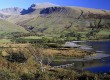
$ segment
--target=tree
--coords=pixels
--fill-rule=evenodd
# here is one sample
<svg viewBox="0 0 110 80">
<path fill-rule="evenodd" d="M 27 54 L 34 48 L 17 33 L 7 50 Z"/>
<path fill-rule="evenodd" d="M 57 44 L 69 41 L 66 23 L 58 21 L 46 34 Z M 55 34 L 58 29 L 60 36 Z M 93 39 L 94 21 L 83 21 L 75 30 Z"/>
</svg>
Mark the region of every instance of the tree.
<svg viewBox="0 0 110 80">
<path fill-rule="evenodd" d="M 110 40 L 110 36 L 109 34 L 109 38 Z"/>
<path fill-rule="evenodd" d="M 90 38 L 97 38 L 97 33 L 101 30 L 97 29 L 93 29 L 85 35 L 87 36 L 85 37 Z"/>
<path fill-rule="evenodd" d="M 77 40 L 81 40 L 81 34 L 77 34 Z"/>
<path fill-rule="evenodd" d="M 28 49 L 30 53 L 34 56 L 35 61 L 40 64 L 40 68 L 43 73 L 45 70 L 44 66 L 43 65 L 43 60 L 44 58 L 43 53 L 43 49 L 42 48 L 34 47 L 31 45 Z"/>
<path fill-rule="evenodd" d="M 42 37 L 42 42 L 44 43 L 48 43 L 50 40 L 48 38 L 44 37 Z"/>
<path fill-rule="evenodd" d="M 52 61 L 53 57 L 52 59 L 52 55 L 50 58 L 50 55 L 46 56 L 44 56 L 44 48 L 36 46 L 32 46 L 32 44 L 28 49 L 31 54 L 33 55 L 35 60 L 40 66 L 41 71 L 44 72 L 46 67 L 45 66 L 44 60 L 45 61 L 47 61 L 47 64 L 45 65 L 49 65 Z"/>
</svg>

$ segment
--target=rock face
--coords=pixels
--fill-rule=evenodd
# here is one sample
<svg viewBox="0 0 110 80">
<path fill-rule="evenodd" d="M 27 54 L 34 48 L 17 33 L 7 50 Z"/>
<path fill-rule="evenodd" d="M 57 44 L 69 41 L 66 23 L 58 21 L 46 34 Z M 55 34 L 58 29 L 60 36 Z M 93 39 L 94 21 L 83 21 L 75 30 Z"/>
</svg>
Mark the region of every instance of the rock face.
<svg viewBox="0 0 110 80">
<path fill-rule="evenodd" d="M 30 8 L 35 9 L 41 9 L 49 7 L 52 7 L 59 6 L 48 2 L 44 2 L 46 3 L 42 3 L 32 4 Z"/>
<path fill-rule="evenodd" d="M 59 12 L 64 11 L 64 12 L 68 10 L 64 7 L 47 7 L 49 8 L 45 8 L 39 12 L 41 13 L 39 14 L 49 14 L 55 12 Z"/>
<path fill-rule="evenodd" d="M 34 12 L 35 10 L 44 9 L 50 7 L 52 7 L 59 6 L 48 2 L 45 3 L 41 3 L 33 4 L 26 10 L 27 9 L 23 9 L 21 12 L 21 14 L 25 15 L 23 14 L 28 14 Z"/>
</svg>

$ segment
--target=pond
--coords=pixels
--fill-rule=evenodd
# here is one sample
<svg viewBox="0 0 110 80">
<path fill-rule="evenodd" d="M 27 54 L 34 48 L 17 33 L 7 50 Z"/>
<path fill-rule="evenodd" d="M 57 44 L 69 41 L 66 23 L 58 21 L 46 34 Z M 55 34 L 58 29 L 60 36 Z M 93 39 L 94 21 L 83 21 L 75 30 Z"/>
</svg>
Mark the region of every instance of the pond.
<svg viewBox="0 0 110 80">
<path fill-rule="evenodd" d="M 96 73 L 103 73 L 110 72 L 110 56 L 106 57 L 108 56 L 104 57 L 98 60 L 98 62 L 97 62 L 93 60 L 94 63 L 96 63 L 98 64 L 94 66 L 90 66 L 86 68 L 84 68 L 84 70 L 88 70 Z M 87 42 L 86 44 L 93 47 L 94 50 L 99 51 L 105 51 L 102 53 L 108 54 L 106 55 L 110 55 L 110 41 L 100 41 L 96 42 Z"/>
<path fill-rule="evenodd" d="M 75 69 L 84 70 L 90 71 L 96 73 L 105 73 L 110 71 L 110 41 L 88 41 L 86 42 L 82 42 L 78 45 L 82 45 L 91 46 L 95 52 L 96 50 L 97 52 L 95 56 L 85 56 L 84 58 L 80 59 L 70 59 L 65 61 L 61 61 L 55 62 L 51 65 L 55 66 L 58 65 L 56 66 L 61 65 L 75 63 L 73 67 L 71 68 Z"/>
</svg>

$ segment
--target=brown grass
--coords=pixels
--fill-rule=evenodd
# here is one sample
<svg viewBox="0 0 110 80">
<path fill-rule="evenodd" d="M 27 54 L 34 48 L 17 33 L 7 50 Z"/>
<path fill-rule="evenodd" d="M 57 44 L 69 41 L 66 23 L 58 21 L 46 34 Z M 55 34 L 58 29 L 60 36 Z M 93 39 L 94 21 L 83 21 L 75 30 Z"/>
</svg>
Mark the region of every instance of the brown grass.
<svg viewBox="0 0 110 80">
<path fill-rule="evenodd" d="M 0 47 L 28 47 L 30 44 L 25 43 L 27 44 L 18 43 L 20 44 L 14 43 L 16 44 L 12 43 L 8 43 L 4 44 L 5 43 L 2 44 L 1 42 Z"/>
<path fill-rule="evenodd" d="M 43 49 L 43 54 L 46 55 L 60 55 L 65 56 L 69 57 L 67 56 L 74 57 L 85 57 L 83 56 L 87 55 L 96 54 L 91 52 L 91 53 L 86 52 L 86 51 L 75 48 L 67 48 L 57 49 L 53 49 L 49 48 L 47 49 Z M 24 53 L 28 52 L 28 48 L 26 47 L 30 47 L 30 44 L 14 44 L 11 43 L 7 44 L 0 44 L 1 47 L 11 47 L 7 49 L 4 50 L 7 51 L 11 51 L 16 52 L 20 51 Z"/>
<path fill-rule="evenodd" d="M 69 57 L 67 56 L 72 57 L 84 57 L 86 55 L 94 54 L 92 53 L 93 52 L 89 53 L 85 51 L 73 48 L 74 49 L 64 49 L 60 50 L 56 49 L 44 49 L 44 50 L 45 55 L 59 55 L 66 56 Z"/>
</svg>

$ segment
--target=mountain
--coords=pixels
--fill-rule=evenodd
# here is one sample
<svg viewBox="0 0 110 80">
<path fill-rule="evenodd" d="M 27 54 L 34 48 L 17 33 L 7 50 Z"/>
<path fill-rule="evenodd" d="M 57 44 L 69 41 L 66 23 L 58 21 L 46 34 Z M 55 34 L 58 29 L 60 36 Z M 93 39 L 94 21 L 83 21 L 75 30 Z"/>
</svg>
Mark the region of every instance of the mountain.
<svg viewBox="0 0 110 80">
<path fill-rule="evenodd" d="M 7 8 L 0 10 L 0 13 L 10 15 L 15 15 L 20 14 L 20 13 L 23 9 L 16 7 L 12 7 L 14 8 Z"/>
<path fill-rule="evenodd" d="M 9 8 L 1 9 L 0 12 L 0 19 L 6 19 L 13 15 L 20 15 L 22 10 L 23 10 L 23 9 L 16 7 L 12 7 L 14 8 Z"/>
<path fill-rule="evenodd" d="M 19 21 L 15 23 L 26 28 L 27 29 L 32 26 L 33 26 L 36 32 L 39 32 L 49 34 L 61 34 L 61 32 L 66 32 L 64 31 L 68 32 L 72 31 L 81 32 L 85 32 L 89 31 L 91 27 L 96 27 L 96 28 L 100 27 L 104 28 L 102 27 L 110 28 L 110 11 L 104 10 L 91 9 L 87 8 L 75 7 L 64 7 L 58 6 L 54 7 L 50 7 L 44 8 L 39 11 L 40 10 L 34 10 L 31 14 L 30 12 L 31 17 L 33 15 L 37 15 L 32 18 L 22 21 Z"/>
<path fill-rule="evenodd" d="M 7 19 L 7 18 L 11 16 L 9 15 L 7 15 L 3 13 L 0 13 L 0 19 Z"/>
<path fill-rule="evenodd" d="M 95 29 L 99 28 L 104 29 L 108 29 L 109 31 L 110 25 L 110 11 L 106 10 L 91 9 L 87 8 L 78 7 L 70 6 L 60 6 L 50 3 L 41 3 L 37 4 L 33 4 L 27 9 L 14 8 L 12 9 L 8 8 L 0 11 L 1 12 L 0 17 L 16 25 L 22 26 L 22 27 L 31 32 L 31 31 L 40 32 L 46 34 L 51 34 L 51 35 L 64 33 L 67 32 L 71 32 L 73 31 L 82 33 L 83 32 L 88 32 L 95 28 Z M 33 26 L 33 29 L 29 29 L 32 28 Z"/>
</svg>

